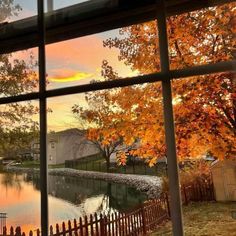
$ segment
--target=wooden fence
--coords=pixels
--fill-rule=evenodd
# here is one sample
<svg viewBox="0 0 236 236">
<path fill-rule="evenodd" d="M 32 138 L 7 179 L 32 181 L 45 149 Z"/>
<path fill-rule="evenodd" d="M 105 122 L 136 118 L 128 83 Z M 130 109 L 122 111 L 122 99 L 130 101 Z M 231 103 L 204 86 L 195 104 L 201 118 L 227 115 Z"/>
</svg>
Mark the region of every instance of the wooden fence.
<svg viewBox="0 0 236 236">
<path fill-rule="evenodd" d="M 98 215 L 96 214 L 79 218 L 79 220 L 74 219 L 74 221 L 68 221 L 68 223 L 63 222 L 61 225 L 57 224 L 54 228 L 50 226 L 50 236 L 133 236 L 146 235 L 151 231 L 157 228 L 161 224 L 170 218 L 169 197 L 167 193 L 163 193 L 159 199 L 147 201 L 139 207 L 129 212 L 123 213 L 114 213 L 106 215 L 102 214 Z M 182 203 L 186 205 L 192 201 L 211 201 L 215 200 L 214 189 L 211 176 L 200 181 L 181 187 Z M 0 236 L 26 236 L 26 234 L 21 232 L 21 228 L 19 226 L 14 230 L 12 226 L 9 231 L 4 226 L 3 232 Z M 41 236 L 40 230 L 36 230 L 33 234 L 31 230 L 28 235 L 31 236 Z"/>
<path fill-rule="evenodd" d="M 181 187 L 182 203 L 186 205 L 190 202 L 193 201 L 193 202 L 202 201 L 215 201 L 214 185 L 213 184 L 212 175 L 205 177 L 188 185 L 184 185 Z"/>
<path fill-rule="evenodd" d="M 75 218 L 74 221 L 68 221 L 68 223 L 63 222 L 61 225 L 57 224 L 56 223 L 56 227 L 50 226 L 50 236 L 91 236 L 131 236 L 146 235 L 150 231 L 154 229 L 161 223 L 169 219 L 168 210 L 168 203 L 165 197 L 157 200 L 152 200 L 142 204 L 142 206 L 135 209 L 130 212 L 124 213 L 114 213 L 107 215 L 99 215 L 95 214 L 88 217 L 80 217 L 78 221 Z M 26 236 L 26 234 L 22 232 L 20 227 L 18 227 L 14 230 L 11 226 L 9 233 L 5 227 L 2 236 Z M 37 232 L 30 231 L 28 235 L 31 236 L 41 236 L 40 230 L 35 231 Z"/>
</svg>

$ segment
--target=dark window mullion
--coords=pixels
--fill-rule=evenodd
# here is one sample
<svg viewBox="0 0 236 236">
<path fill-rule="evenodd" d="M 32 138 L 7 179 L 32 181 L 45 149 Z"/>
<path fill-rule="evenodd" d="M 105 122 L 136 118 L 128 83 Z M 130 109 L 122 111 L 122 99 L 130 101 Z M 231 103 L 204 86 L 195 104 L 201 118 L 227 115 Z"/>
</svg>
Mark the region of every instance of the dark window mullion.
<svg viewBox="0 0 236 236">
<path fill-rule="evenodd" d="M 47 177 L 48 173 L 47 158 L 47 120 L 46 111 L 47 109 L 45 91 L 46 93 L 46 67 L 45 44 L 45 31 L 44 8 L 44 0 L 38 0 L 38 17 L 39 47 L 38 45 L 39 53 L 39 91 L 40 113 L 40 178 L 41 200 L 41 236 L 48 236 L 48 181 Z"/>
<path fill-rule="evenodd" d="M 38 99 L 43 96 L 46 97 L 51 97 L 67 95 L 92 91 L 95 91 L 105 89 L 110 89 L 120 87 L 130 86 L 136 84 L 151 83 L 161 81 L 165 79 L 166 75 L 163 73 L 158 72 L 151 74 L 138 76 L 119 79 L 114 81 L 107 81 L 89 84 L 62 88 L 49 90 L 42 94 L 36 93 L 31 93 L 25 94 L 9 97 L 4 97 L 0 98 L 0 104 L 6 104 L 14 102 L 26 101 L 29 100 Z M 187 77 L 193 77 L 191 76 L 201 75 L 231 71 L 235 72 L 236 63 L 236 59 L 231 61 L 224 61 L 212 64 L 206 65 L 195 66 L 193 67 L 175 70 L 170 70 L 171 79 L 183 79 Z"/>
<path fill-rule="evenodd" d="M 159 42 L 161 71 L 168 76 L 162 81 L 163 105 L 164 111 L 165 137 L 167 149 L 167 158 L 168 174 L 169 182 L 170 204 L 170 210 L 172 223 L 173 235 L 176 236 L 182 236 L 183 234 L 182 212 L 179 182 L 178 164 L 177 160 L 176 149 L 175 135 L 174 122 L 172 101 L 171 82 L 171 75 L 169 65 L 168 40 L 166 21 L 166 12 L 164 0 L 157 0 L 157 18 Z"/>
</svg>

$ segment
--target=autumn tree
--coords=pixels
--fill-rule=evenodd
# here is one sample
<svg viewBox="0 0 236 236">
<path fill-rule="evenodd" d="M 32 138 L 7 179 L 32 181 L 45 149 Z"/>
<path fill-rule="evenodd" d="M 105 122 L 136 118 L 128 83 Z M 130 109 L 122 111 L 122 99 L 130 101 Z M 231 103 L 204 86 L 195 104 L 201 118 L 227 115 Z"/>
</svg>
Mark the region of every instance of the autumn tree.
<svg viewBox="0 0 236 236">
<path fill-rule="evenodd" d="M 12 156 L 16 154 L 16 149 L 23 148 L 32 140 L 32 135 L 37 133 L 38 128 L 38 124 L 31 119 L 32 115 L 36 114 L 39 110 L 30 102 L 22 102 L 20 103 L 13 103 L 0 106 L 0 155 L 6 156 Z M 25 93 L 31 92 L 38 87 L 38 81 L 35 70 L 36 64 L 32 54 L 29 61 L 18 59 L 12 54 L 4 54 L 0 56 L 0 97 L 14 96 Z M 15 4 L 13 0 L 0 1 L 0 24 L 5 22 L 12 16 L 17 15 L 21 8 L 18 4 Z"/>
<path fill-rule="evenodd" d="M 117 129 L 117 124 L 121 121 L 115 117 L 119 117 L 118 112 L 116 105 L 112 103 L 109 96 L 110 92 L 106 91 L 100 91 L 96 92 L 92 92 L 86 93 L 85 99 L 87 103 L 87 107 L 76 104 L 72 107 L 72 111 L 75 116 L 80 119 L 80 125 L 83 124 L 83 126 L 87 131 L 86 135 L 88 142 L 96 146 L 100 151 L 106 162 L 107 172 L 109 172 L 110 166 L 110 161 L 111 155 L 119 150 L 123 143 L 123 136 Z"/>
<path fill-rule="evenodd" d="M 194 77 L 172 81 L 173 91 L 175 120 L 177 140 L 177 149 L 179 157 L 195 157 L 203 154 L 209 151 L 219 158 L 227 158 L 235 155 L 236 131 L 236 79 L 234 74 L 228 72 Z M 170 60 L 170 65 L 171 69 L 179 69 L 199 65 L 235 59 L 235 3 L 232 3 L 204 9 L 176 16 L 169 17 L 167 20 Z M 119 31 L 122 37 L 110 38 L 104 42 L 104 46 L 112 48 L 118 48 L 120 52 L 119 59 L 124 61 L 128 65 L 142 74 L 156 72 L 160 70 L 157 25 L 155 21 L 145 23 L 124 28 Z M 143 105 L 138 105 L 140 114 L 148 120 L 153 120 L 160 124 L 157 127 L 161 128 L 163 124 L 159 122 L 159 117 L 157 113 L 158 106 L 148 100 L 143 100 Z M 150 133 L 149 138 L 146 136 L 150 143 L 156 143 L 160 139 L 159 134 L 150 123 L 149 125 L 142 124 L 144 132 L 141 135 L 141 139 L 145 133 Z M 157 83 L 143 87 L 144 94 L 149 94 L 150 101 L 154 95 L 152 91 L 156 91 L 156 96 L 160 97 L 161 85 Z M 133 95 L 126 92 L 127 97 Z M 121 98 L 117 95 L 117 101 Z M 149 118 L 151 111 L 152 119 Z"/>
<path fill-rule="evenodd" d="M 235 155 L 236 112 L 235 79 L 233 73 L 219 73 L 176 80 L 172 82 L 178 157 L 180 158 L 200 156 L 208 152 L 219 158 L 228 158 Z M 136 148 L 131 150 L 131 154 L 141 157 L 151 165 L 155 164 L 156 160 L 166 154 L 162 105 L 162 89 L 160 83 L 154 83 L 117 89 L 110 91 L 95 92 L 90 95 L 88 107 L 85 112 L 92 115 L 88 117 L 91 123 L 95 122 L 97 126 L 93 129 L 93 133 L 100 132 L 109 133 L 104 124 L 115 125 L 115 134 L 123 136 L 123 142 L 128 145 L 139 139 L 139 144 Z M 235 3 L 231 3 L 167 18 L 170 59 L 170 69 L 177 69 L 234 59 L 235 47 Z M 111 38 L 104 41 L 104 47 L 117 48 L 120 52 L 119 59 L 134 70 L 144 74 L 160 71 L 160 65 L 157 22 L 153 21 L 122 28 L 119 32 L 122 37 Z M 110 65 L 105 61 L 103 65 L 102 74 L 106 80 L 113 80 L 119 77 Z M 97 99 L 99 99 L 100 107 L 99 112 L 95 112 Z M 125 162 L 125 157 L 121 156 L 121 162 Z M 99 117 L 100 123 L 94 121 Z M 97 140 L 97 135 L 91 139 Z M 102 109 L 106 107 L 106 112 Z"/>
</svg>

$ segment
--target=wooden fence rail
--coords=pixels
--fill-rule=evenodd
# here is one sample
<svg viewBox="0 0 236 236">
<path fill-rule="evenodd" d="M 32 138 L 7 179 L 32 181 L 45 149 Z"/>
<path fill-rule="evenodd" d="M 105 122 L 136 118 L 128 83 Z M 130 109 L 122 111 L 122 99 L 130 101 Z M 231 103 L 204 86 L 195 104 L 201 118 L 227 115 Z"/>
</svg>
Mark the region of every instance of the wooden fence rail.
<svg viewBox="0 0 236 236">
<path fill-rule="evenodd" d="M 74 219 L 73 221 L 64 222 L 60 225 L 58 224 L 54 227 L 50 225 L 49 236 L 133 236 L 146 235 L 151 231 L 157 228 L 161 224 L 170 218 L 169 197 L 167 193 L 163 193 L 159 199 L 147 201 L 139 207 L 129 212 L 123 213 L 114 213 L 106 215 L 102 214 L 98 215 L 96 214 L 79 218 L 78 220 Z M 192 201 L 210 201 L 215 200 L 213 184 L 211 177 L 209 177 L 200 182 L 193 183 L 187 186 L 181 186 L 182 203 L 186 205 Z M 22 232 L 20 226 L 15 229 L 12 226 L 8 232 L 5 226 L 3 232 L 0 236 L 26 236 L 26 234 Z M 39 229 L 34 232 L 30 231 L 28 235 L 31 236 L 42 236 Z"/>
</svg>

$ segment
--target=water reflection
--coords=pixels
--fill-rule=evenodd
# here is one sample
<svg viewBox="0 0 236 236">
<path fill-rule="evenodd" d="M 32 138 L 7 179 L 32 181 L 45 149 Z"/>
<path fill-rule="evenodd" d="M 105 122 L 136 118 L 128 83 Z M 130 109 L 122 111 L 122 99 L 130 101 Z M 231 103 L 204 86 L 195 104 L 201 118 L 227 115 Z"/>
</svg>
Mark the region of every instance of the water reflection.
<svg viewBox="0 0 236 236">
<path fill-rule="evenodd" d="M 107 213 L 116 211 L 120 212 L 126 210 L 135 206 L 146 200 L 146 196 L 135 189 L 121 184 L 108 183 L 104 181 L 60 176 L 51 176 L 50 174 L 48 187 L 49 195 L 49 216 L 50 224 L 60 223 L 62 221 L 75 218 L 79 218 L 81 216 L 96 213 L 105 212 Z M 40 221 L 40 180 L 38 175 L 24 174 L 0 173 L 0 212 L 7 212 L 8 216 L 8 220 L 7 224 L 15 226 L 19 225 L 23 226 L 24 230 L 34 229 L 39 227 Z"/>
</svg>

